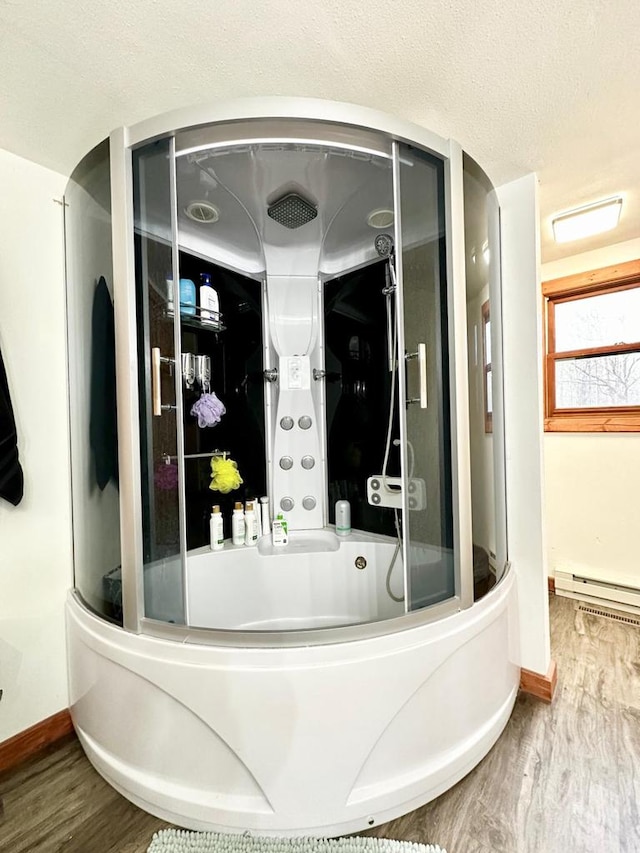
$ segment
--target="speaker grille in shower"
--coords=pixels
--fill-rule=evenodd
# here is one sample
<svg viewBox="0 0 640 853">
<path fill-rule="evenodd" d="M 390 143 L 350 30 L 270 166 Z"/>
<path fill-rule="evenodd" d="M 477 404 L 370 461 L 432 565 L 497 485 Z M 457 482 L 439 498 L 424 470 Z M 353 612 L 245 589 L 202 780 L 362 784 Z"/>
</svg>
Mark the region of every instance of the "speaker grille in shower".
<svg viewBox="0 0 640 853">
<path fill-rule="evenodd" d="M 267 212 L 270 217 L 280 224 L 290 229 L 297 229 L 317 217 L 317 207 L 297 193 L 288 193 L 276 201 L 268 207 Z"/>
<path fill-rule="evenodd" d="M 214 205 L 206 201 L 191 201 L 186 207 L 184 211 L 187 217 L 196 222 L 206 224 L 213 224 L 219 220 L 219 211 Z"/>
</svg>

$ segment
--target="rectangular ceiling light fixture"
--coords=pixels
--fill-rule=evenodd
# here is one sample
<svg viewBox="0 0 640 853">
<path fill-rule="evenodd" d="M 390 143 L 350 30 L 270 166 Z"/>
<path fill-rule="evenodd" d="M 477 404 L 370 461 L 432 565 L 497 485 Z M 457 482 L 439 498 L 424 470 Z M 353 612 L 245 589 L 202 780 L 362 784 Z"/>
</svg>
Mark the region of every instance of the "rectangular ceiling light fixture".
<svg viewBox="0 0 640 853">
<path fill-rule="evenodd" d="M 621 196 L 616 196 L 572 210 L 560 213 L 552 219 L 555 242 L 562 243 L 580 239 L 611 230 L 618 225 L 623 200 Z"/>
</svg>

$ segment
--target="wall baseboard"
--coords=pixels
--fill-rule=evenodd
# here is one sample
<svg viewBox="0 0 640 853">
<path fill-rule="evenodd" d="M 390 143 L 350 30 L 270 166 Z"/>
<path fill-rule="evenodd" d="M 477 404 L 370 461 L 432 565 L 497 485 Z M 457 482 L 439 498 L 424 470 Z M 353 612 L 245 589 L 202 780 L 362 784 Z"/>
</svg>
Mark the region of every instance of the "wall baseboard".
<svg viewBox="0 0 640 853">
<path fill-rule="evenodd" d="M 546 675 L 530 671 L 525 669 L 521 669 L 520 686 L 521 691 L 549 703 L 552 701 L 557 682 L 557 667 L 555 661 L 552 660 L 548 671 Z"/>
<path fill-rule="evenodd" d="M 74 731 L 69 709 L 65 709 L 0 743 L 0 771 L 8 770 L 16 766 L 51 744 L 56 742 Z"/>
<path fill-rule="evenodd" d="M 555 578 L 550 576 L 548 578 L 548 588 L 549 592 L 555 594 L 556 590 L 555 582 Z"/>
</svg>

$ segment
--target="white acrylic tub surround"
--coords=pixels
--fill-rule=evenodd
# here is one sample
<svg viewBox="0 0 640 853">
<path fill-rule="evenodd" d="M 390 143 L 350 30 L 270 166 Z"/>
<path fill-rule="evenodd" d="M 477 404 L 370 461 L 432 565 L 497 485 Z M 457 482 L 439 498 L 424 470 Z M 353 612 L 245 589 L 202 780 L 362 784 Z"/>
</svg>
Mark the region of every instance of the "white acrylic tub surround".
<svg viewBox="0 0 640 853">
<path fill-rule="evenodd" d="M 288 545 L 283 547 L 271 545 L 271 536 L 260 539 L 257 547 L 234 546 L 227 542 L 224 550 L 215 552 L 205 547 L 187 554 L 187 603 L 189 624 L 198 627 L 244 630 L 292 630 L 339 626 L 386 619 L 404 614 L 404 603 L 395 601 L 386 593 L 386 576 L 396 549 L 396 540 L 359 531 L 343 538 L 329 530 L 291 531 Z M 390 581 L 397 595 L 402 595 L 402 556 L 397 554 Z"/>
<path fill-rule="evenodd" d="M 180 643 L 125 632 L 90 615 L 72 596 L 67 605 L 71 708 L 74 724 L 90 760 L 112 785 L 146 810 L 188 828 L 285 834 L 337 835 L 384 822 L 436 797 L 465 775 L 490 749 L 508 720 L 518 689 L 519 669 L 511 660 L 509 626 L 514 614 L 515 586 L 510 572 L 492 592 L 473 607 L 438 621 L 383 636 L 326 645 L 248 648 Z"/>
</svg>

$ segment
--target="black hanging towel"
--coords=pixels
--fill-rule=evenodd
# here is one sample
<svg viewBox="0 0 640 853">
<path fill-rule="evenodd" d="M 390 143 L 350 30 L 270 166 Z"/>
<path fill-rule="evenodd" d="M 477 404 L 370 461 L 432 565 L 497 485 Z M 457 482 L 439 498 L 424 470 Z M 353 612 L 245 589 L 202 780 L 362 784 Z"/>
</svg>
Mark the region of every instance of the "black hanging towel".
<svg viewBox="0 0 640 853">
<path fill-rule="evenodd" d="M 0 354 L 0 497 L 17 506 L 22 499 L 24 486 L 23 473 L 18 456 L 16 425 L 9 393 L 7 377 L 1 353 Z"/>
<path fill-rule="evenodd" d="M 101 276 L 95 288 L 92 312 L 92 344 L 90 390 L 90 431 L 89 440 L 95 463 L 96 480 L 100 490 L 104 490 L 107 484 L 111 480 L 118 485 L 118 461 L 115 352 L 114 308 L 105 278 Z"/>
</svg>

